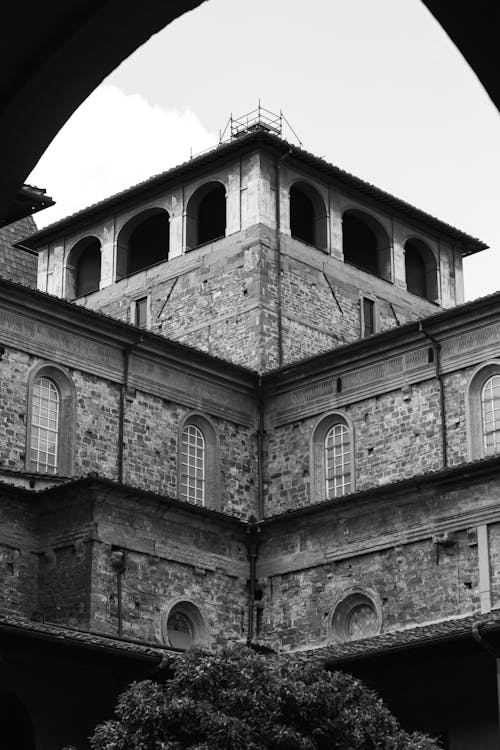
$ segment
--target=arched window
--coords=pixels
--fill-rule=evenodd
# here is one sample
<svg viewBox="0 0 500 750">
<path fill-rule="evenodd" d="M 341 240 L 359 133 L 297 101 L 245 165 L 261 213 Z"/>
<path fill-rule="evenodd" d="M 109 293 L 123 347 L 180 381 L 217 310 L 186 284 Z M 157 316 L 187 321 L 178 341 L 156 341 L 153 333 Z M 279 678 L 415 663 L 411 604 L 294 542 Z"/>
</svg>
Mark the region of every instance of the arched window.
<svg viewBox="0 0 500 750">
<path fill-rule="evenodd" d="M 425 243 L 418 239 L 410 239 L 405 244 L 405 262 L 406 282 L 408 291 L 432 301 L 437 301 L 438 297 L 437 280 L 437 264 L 433 253 Z"/>
<path fill-rule="evenodd" d="M 35 367 L 30 374 L 28 381 L 28 402 L 26 466 L 29 471 L 42 473 L 71 475 L 72 469 L 75 422 L 75 391 L 73 383 L 67 372 L 58 366 L 42 364 Z"/>
<path fill-rule="evenodd" d="M 345 211 L 342 220 L 342 230 L 343 252 L 345 261 L 363 270 L 387 280 L 391 280 L 391 244 L 388 235 L 379 223 L 369 215 L 356 209 Z"/>
<path fill-rule="evenodd" d="M 500 374 L 489 377 L 483 385 L 481 395 L 481 404 L 484 450 L 484 455 L 491 455 L 500 452 Z"/>
<path fill-rule="evenodd" d="M 289 192 L 290 204 L 290 228 L 291 236 L 299 240 L 322 249 L 327 249 L 327 216 L 324 201 L 316 190 L 306 183 L 300 182 L 293 184 Z"/>
<path fill-rule="evenodd" d="M 169 250 L 170 230 L 169 213 L 163 209 L 150 209 L 140 213 L 127 222 L 120 231 L 117 238 L 117 257 L 116 278 L 119 279 L 138 272 L 158 263 L 168 260 Z"/>
<path fill-rule="evenodd" d="M 96 237 L 86 237 L 75 244 L 68 255 L 66 263 L 66 298 L 72 299 L 89 294 L 99 289 L 101 273 L 101 243 Z"/>
<path fill-rule="evenodd" d="M 353 465 L 353 450 L 352 427 L 343 414 L 333 413 L 322 416 L 312 431 L 311 462 L 311 502 L 318 502 L 343 496 L 354 491 L 355 487 Z"/>
<path fill-rule="evenodd" d="M 196 424 L 186 424 L 182 432 L 181 449 L 181 478 L 180 495 L 181 499 L 199 505 L 205 505 L 206 477 L 206 443 L 204 435 L 201 429 Z"/>
<path fill-rule="evenodd" d="M 221 505 L 220 466 L 218 447 L 216 432 L 211 420 L 204 415 L 197 413 L 190 413 L 181 423 L 179 429 L 178 456 L 178 496 L 181 500 L 202 506 L 219 509 Z"/>
<path fill-rule="evenodd" d="M 226 232 L 226 190 L 223 183 L 212 181 L 197 189 L 188 201 L 186 212 L 186 250 L 192 249 L 198 246 L 224 237 Z"/>
<path fill-rule="evenodd" d="M 37 472 L 56 474 L 58 454 L 60 406 L 60 397 L 58 389 L 55 383 L 47 377 L 40 377 L 35 380 L 33 388 L 31 433 L 30 454 L 30 461 L 32 469 Z"/>
<path fill-rule="evenodd" d="M 351 483 L 351 449 L 349 431 L 345 424 L 339 422 L 331 426 L 325 435 L 324 444 L 325 456 L 324 460 L 325 482 L 325 497 L 329 499 L 350 493 Z"/>
<path fill-rule="evenodd" d="M 465 397 L 466 413 L 466 422 L 468 449 L 468 459 L 473 460 L 500 453 L 500 361 L 492 360 L 477 367 L 472 374 L 466 389 Z"/>
</svg>

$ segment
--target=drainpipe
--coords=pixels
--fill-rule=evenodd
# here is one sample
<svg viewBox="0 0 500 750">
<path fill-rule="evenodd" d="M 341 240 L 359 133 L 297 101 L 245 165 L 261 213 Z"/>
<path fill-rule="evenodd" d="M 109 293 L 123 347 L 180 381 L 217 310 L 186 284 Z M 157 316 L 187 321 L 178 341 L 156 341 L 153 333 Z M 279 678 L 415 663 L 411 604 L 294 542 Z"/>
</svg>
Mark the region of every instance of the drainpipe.
<svg viewBox="0 0 500 750">
<path fill-rule="evenodd" d="M 435 376 L 439 386 L 440 407 L 441 417 L 441 432 L 442 454 L 442 460 L 444 469 L 448 466 L 447 439 L 446 415 L 444 386 L 441 372 L 440 359 L 441 346 L 437 339 L 424 330 L 422 322 L 419 322 L 419 331 L 432 343 L 433 349 L 433 354 L 435 369 Z"/>
<path fill-rule="evenodd" d="M 488 625 L 490 621 L 486 620 L 475 622 L 472 626 L 472 635 L 475 641 L 491 656 L 495 659 L 496 667 L 497 702 L 498 716 L 498 734 L 500 740 L 500 651 L 489 641 L 481 635 L 480 628 L 483 626 Z"/>
<path fill-rule="evenodd" d="M 263 465 L 263 456 L 264 426 L 264 412 L 262 396 L 262 375 L 259 373 L 259 401 L 258 405 L 259 417 L 259 422 L 257 430 L 257 459 L 258 481 L 258 516 L 260 520 L 264 517 L 264 498 Z"/>
<path fill-rule="evenodd" d="M 248 620 L 247 637 L 247 646 L 251 645 L 253 640 L 254 632 L 255 599 L 256 581 L 256 566 L 258 554 L 258 538 L 260 531 L 254 516 L 250 516 L 247 530 L 247 553 L 250 567 L 249 576 Z"/>
<path fill-rule="evenodd" d="M 126 396 L 128 385 L 130 357 L 133 348 L 143 341 L 142 335 L 137 341 L 127 345 L 123 350 L 124 368 L 124 373 L 123 382 L 120 387 L 119 410 L 118 437 L 118 456 L 117 460 L 118 478 L 119 483 L 123 482 L 124 445 L 124 423 Z"/>
<path fill-rule="evenodd" d="M 125 552 L 120 549 L 112 549 L 111 558 L 111 568 L 116 575 L 117 589 L 117 617 L 118 621 L 117 632 L 117 636 L 122 636 L 123 630 L 122 590 L 122 576 L 125 571 Z"/>
<path fill-rule="evenodd" d="M 293 153 L 291 147 L 286 153 L 276 160 L 276 202 L 276 239 L 277 261 L 277 316 L 278 338 L 278 366 L 283 366 L 283 340 L 282 317 L 282 258 L 280 232 L 281 228 L 280 209 L 281 175 L 281 168 L 283 161 Z"/>
</svg>

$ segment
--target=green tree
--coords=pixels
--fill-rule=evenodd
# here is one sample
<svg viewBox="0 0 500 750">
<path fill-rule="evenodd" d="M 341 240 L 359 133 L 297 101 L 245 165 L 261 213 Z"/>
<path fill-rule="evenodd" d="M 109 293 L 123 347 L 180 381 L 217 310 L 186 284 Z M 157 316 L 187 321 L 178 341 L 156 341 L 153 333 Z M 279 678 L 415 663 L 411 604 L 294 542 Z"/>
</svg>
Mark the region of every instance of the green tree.
<svg viewBox="0 0 500 750">
<path fill-rule="evenodd" d="M 235 647 L 215 653 L 194 649 L 179 657 L 174 666 L 174 677 L 164 684 L 145 681 L 132 684 L 120 697 L 116 710 L 116 718 L 99 725 L 90 741 L 93 750 L 250 750 L 438 750 L 438 745 L 423 735 L 405 733 L 379 698 L 359 681 L 341 672 L 330 673 L 319 666 L 308 666 L 288 658 L 262 656 L 247 648 Z"/>
</svg>

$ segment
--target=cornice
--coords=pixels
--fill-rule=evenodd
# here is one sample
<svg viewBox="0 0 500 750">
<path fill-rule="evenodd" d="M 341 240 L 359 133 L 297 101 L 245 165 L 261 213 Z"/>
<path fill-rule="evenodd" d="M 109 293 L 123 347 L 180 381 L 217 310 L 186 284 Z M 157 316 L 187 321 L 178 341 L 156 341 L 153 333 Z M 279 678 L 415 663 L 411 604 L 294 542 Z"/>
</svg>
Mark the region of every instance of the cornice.
<svg viewBox="0 0 500 750">
<path fill-rule="evenodd" d="M 319 413 L 327 408 L 340 407 L 435 377 L 435 364 L 428 355 L 433 343 L 430 336 L 440 344 L 440 374 L 445 375 L 492 358 L 500 357 L 500 292 L 491 296 L 462 305 L 349 344 L 265 374 L 262 379 L 263 397 L 267 404 L 269 417 L 275 425 L 298 420 Z"/>
<path fill-rule="evenodd" d="M 95 345 L 97 353 L 99 347 L 105 347 L 109 350 L 102 363 L 102 375 L 118 382 L 122 380 L 122 360 L 125 350 L 133 350 L 134 354 L 160 360 L 165 365 L 207 380 L 213 380 L 224 386 L 250 393 L 256 389 L 258 382 L 258 374 L 247 368 L 216 357 L 174 340 L 116 319 L 108 315 L 92 310 L 43 292 L 0 278 L 0 327 L 4 323 L 4 335 L 7 328 L 8 315 L 22 315 L 26 322 L 25 332 L 19 332 L 10 343 L 14 348 L 27 348 L 21 346 L 24 338 L 29 350 L 37 347 L 37 343 L 32 326 L 43 326 L 49 329 L 49 339 L 52 331 L 58 330 L 66 347 L 69 358 L 79 335 Z M 94 361 L 85 362 L 85 357 L 77 351 L 72 356 L 78 360 L 78 364 L 66 361 L 68 365 L 87 369 L 90 365 L 94 370 L 98 363 Z M 46 353 L 47 342 L 43 342 L 38 347 Z M 71 339 L 64 339 L 65 334 L 71 335 Z"/>
</svg>

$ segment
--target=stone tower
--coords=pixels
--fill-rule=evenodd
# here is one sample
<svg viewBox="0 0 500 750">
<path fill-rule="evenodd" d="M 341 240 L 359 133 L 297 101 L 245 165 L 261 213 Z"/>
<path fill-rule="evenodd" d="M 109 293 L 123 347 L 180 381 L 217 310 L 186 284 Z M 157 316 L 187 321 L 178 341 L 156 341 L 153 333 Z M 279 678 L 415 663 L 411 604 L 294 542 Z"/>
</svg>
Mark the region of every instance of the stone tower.
<svg viewBox="0 0 500 750">
<path fill-rule="evenodd" d="M 138 325 L 236 363 L 264 372 L 426 316 L 463 301 L 462 257 L 485 247 L 482 243 L 281 139 L 276 121 L 258 114 L 256 118 L 233 128 L 231 140 L 206 153 L 60 221 L 30 237 L 24 244 L 39 252 L 39 289 Z"/>
</svg>

